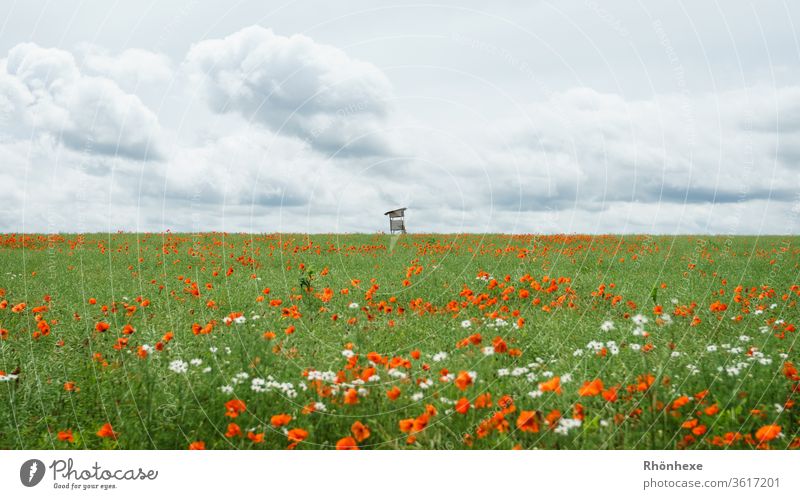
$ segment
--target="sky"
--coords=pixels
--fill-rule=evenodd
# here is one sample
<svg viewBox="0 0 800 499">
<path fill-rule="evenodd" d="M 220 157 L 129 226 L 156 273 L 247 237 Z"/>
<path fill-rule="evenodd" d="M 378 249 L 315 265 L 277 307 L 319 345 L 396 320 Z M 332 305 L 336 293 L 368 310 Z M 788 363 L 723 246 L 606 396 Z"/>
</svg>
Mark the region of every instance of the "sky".
<svg viewBox="0 0 800 499">
<path fill-rule="evenodd" d="M 598 0 L 417 2 L 411 1 L 60 1 L 18 0 L 0 5 L 0 232 L 226 231 L 231 232 L 375 232 L 389 229 L 385 211 L 405 206 L 409 232 L 798 234 L 800 219 L 800 3 L 787 0 L 602 1 Z"/>
</svg>

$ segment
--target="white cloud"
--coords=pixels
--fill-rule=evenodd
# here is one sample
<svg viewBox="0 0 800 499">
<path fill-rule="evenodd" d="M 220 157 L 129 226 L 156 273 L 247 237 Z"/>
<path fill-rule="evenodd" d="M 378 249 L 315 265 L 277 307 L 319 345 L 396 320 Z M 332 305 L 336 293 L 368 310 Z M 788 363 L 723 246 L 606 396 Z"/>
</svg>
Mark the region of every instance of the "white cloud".
<svg viewBox="0 0 800 499">
<path fill-rule="evenodd" d="M 125 90 L 134 91 L 141 85 L 156 85 L 169 83 L 173 77 L 173 68 L 169 57 L 164 54 L 136 48 L 129 48 L 113 55 L 98 45 L 86 44 L 81 44 L 79 50 L 83 55 L 82 60 L 85 67 L 92 72 L 112 79 Z"/>
<path fill-rule="evenodd" d="M 30 127 L 34 133 L 48 133 L 72 149 L 89 151 L 104 155 L 117 155 L 140 159 L 151 159 L 161 156 L 158 120 L 154 113 L 145 106 L 139 98 L 124 91 L 111 79 L 84 75 L 79 69 L 72 54 L 63 50 L 52 48 L 43 48 L 31 43 L 24 43 L 11 48 L 7 58 L 0 61 L 0 107 L 6 119 L 14 118 Z"/>
<path fill-rule="evenodd" d="M 316 148 L 330 152 L 365 154 L 383 151 L 386 146 L 379 130 L 388 113 L 387 101 L 392 95 L 391 86 L 382 72 L 372 65 L 352 58 L 337 48 L 315 42 L 307 36 L 296 34 L 289 37 L 277 35 L 270 30 L 252 25 L 222 39 L 204 40 L 192 46 L 186 58 L 186 63 L 196 80 L 202 84 L 209 104 L 214 111 L 220 113 L 231 111 L 239 112 L 246 120 L 259 122 L 283 133 L 290 133 L 308 141 Z"/>
</svg>

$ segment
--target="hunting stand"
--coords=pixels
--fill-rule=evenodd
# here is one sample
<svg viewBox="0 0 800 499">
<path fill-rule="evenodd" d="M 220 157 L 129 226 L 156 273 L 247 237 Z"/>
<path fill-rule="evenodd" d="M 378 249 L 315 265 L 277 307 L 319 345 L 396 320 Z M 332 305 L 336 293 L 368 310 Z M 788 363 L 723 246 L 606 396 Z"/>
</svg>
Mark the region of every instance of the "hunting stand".
<svg viewBox="0 0 800 499">
<path fill-rule="evenodd" d="M 389 216 L 390 226 L 390 234 L 401 233 L 406 233 L 406 230 L 404 220 L 404 213 L 407 208 L 403 208 L 397 209 L 386 212 L 385 215 Z"/>
</svg>

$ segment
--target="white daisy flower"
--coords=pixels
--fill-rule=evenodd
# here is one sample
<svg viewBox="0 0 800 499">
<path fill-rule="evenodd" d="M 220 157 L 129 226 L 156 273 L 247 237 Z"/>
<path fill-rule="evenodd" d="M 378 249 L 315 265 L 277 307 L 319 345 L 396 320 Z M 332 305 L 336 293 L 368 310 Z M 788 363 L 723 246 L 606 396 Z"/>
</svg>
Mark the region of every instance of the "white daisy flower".
<svg viewBox="0 0 800 499">
<path fill-rule="evenodd" d="M 177 359 L 172 361 L 169 365 L 169 369 L 178 374 L 186 373 L 188 369 L 189 364 L 180 359 Z"/>
<path fill-rule="evenodd" d="M 441 351 L 434 355 L 433 354 L 432 360 L 435 362 L 439 362 L 446 359 L 448 356 L 447 352 Z"/>
<path fill-rule="evenodd" d="M 528 393 L 528 396 L 535 399 L 541 397 L 543 393 L 541 390 L 535 390 Z"/>
</svg>

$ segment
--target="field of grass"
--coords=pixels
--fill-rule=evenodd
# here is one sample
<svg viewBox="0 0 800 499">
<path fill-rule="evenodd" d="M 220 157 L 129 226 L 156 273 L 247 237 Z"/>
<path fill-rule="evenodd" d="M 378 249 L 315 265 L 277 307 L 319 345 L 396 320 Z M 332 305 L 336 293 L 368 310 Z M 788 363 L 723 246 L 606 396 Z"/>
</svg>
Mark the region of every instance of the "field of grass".
<svg viewBox="0 0 800 499">
<path fill-rule="evenodd" d="M 0 448 L 229 449 L 233 448 L 608 449 L 800 448 L 798 325 L 800 237 L 414 235 L 166 234 L 0 235 Z"/>
</svg>

